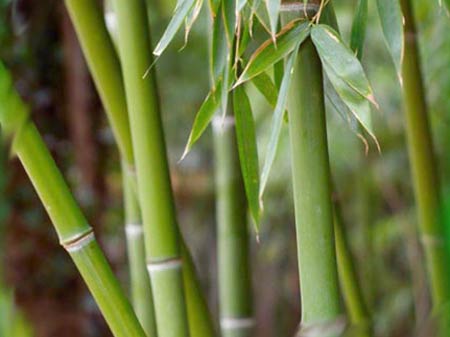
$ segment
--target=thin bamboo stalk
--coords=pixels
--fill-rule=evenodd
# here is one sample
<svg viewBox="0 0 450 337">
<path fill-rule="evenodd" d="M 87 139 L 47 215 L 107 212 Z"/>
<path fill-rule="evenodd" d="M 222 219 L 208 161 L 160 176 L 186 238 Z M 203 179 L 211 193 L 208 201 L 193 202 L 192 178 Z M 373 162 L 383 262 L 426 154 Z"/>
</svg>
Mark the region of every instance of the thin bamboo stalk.
<svg viewBox="0 0 450 337">
<path fill-rule="evenodd" d="M 225 120 L 221 117 L 217 117 L 213 122 L 215 163 L 216 199 L 218 258 L 219 300 L 222 337 L 247 337 L 251 335 L 254 322 L 252 315 L 252 293 L 249 254 L 249 241 L 247 217 L 247 203 L 239 159 L 234 120 L 234 116 L 228 115 Z"/>
<path fill-rule="evenodd" d="M 102 100 L 108 100 L 120 102 L 120 108 L 117 115 L 112 113 L 108 115 L 111 120 L 119 116 L 115 123 L 120 125 L 123 114 L 128 120 L 128 109 L 125 102 L 125 93 L 123 85 L 120 66 L 114 45 L 106 28 L 102 12 L 99 6 L 93 6 L 94 2 L 87 0 L 66 0 L 66 2 L 86 57 L 97 87 L 100 92 L 102 86 L 117 88 L 117 90 L 102 90 L 106 94 L 101 96 Z M 188 305 L 189 325 L 192 336 L 211 337 L 215 335 L 214 328 L 209 310 L 196 275 L 195 267 L 186 245 L 182 241 L 182 255 L 184 267 L 183 277 Z M 125 155 L 121 150 L 122 158 L 127 166 L 124 172 L 132 174 L 134 188 L 131 190 L 136 194 L 136 187 L 135 176 L 133 175 L 134 161 L 133 155 Z M 131 132 L 114 132 L 118 144 L 131 144 Z M 92 39 L 91 35 L 96 35 L 98 39 Z M 109 77 L 108 74 L 120 74 Z M 148 306 L 153 304 L 147 300 Z M 104 104 L 106 109 L 110 105 Z M 117 83 L 104 83 L 106 82 L 119 82 Z M 100 68 L 96 71 L 92 68 Z M 85 13 L 90 13 L 86 17 Z M 119 95 L 123 99 L 117 98 Z"/>
<path fill-rule="evenodd" d="M 113 0 L 113 6 L 117 16 L 118 30 L 118 42 L 124 79 L 135 157 L 139 197 L 143 221 L 147 262 L 152 284 L 159 337 L 173 337 L 189 336 L 189 329 L 182 275 L 182 264 L 179 235 L 172 192 L 161 118 L 158 99 L 156 93 L 154 71 L 147 77 L 142 77 L 152 62 L 152 57 L 145 0 Z"/>
<path fill-rule="evenodd" d="M 12 149 L 20 159 L 57 231 L 61 244 L 71 256 L 96 301 L 114 336 L 119 337 L 133 336 L 140 337 L 146 336 L 109 265 L 95 239 L 93 231 L 82 214 L 71 193 L 35 126 L 29 119 L 28 109 L 14 90 L 11 79 L 5 68 L 0 64 L 0 93 L 1 99 L 0 122 L 5 135 L 13 138 Z"/>
<path fill-rule="evenodd" d="M 323 324 L 334 324 L 341 312 L 339 301 L 338 276 L 337 272 L 330 184 L 330 179 L 325 117 L 322 70 L 320 59 L 311 40 L 307 39 L 300 48 L 296 66 L 294 68 L 288 104 L 294 199 L 298 247 L 302 312 L 302 324 L 303 328 Z"/>
<path fill-rule="evenodd" d="M 337 262 L 338 266 L 338 274 L 344 299 L 349 315 L 350 322 L 352 326 L 358 332 L 357 336 L 364 337 L 372 336 L 372 328 L 370 315 L 364 299 L 363 292 L 360 285 L 354 263 L 344 226 L 339 203 L 335 202 L 334 209 L 334 224 Z"/>
<path fill-rule="evenodd" d="M 130 274 L 132 303 L 137 316 L 141 323 L 147 336 L 157 336 L 157 332 L 153 302 L 153 297 L 150 279 L 146 269 L 145 250 L 142 222 L 139 205 L 135 191 L 134 178 L 129 172 L 129 168 L 125 163 L 122 170 L 124 195 L 125 215 L 125 230 L 127 242 L 127 250 Z"/>
<path fill-rule="evenodd" d="M 448 255 L 445 226 L 439 217 L 440 207 L 440 195 L 436 163 L 434 155 L 431 132 L 428 117 L 428 112 L 423 84 L 414 18 L 411 1 L 407 0 L 402 0 L 401 4 L 405 20 L 405 33 L 406 41 L 402 73 L 403 77 L 403 91 L 406 122 L 406 132 L 419 222 L 419 228 L 425 252 L 426 260 L 430 283 L 433 306 L 435 313 L 442 313 L 444 306 L 448 306 L 450 299 L 450 259 Z"/>
</svg>

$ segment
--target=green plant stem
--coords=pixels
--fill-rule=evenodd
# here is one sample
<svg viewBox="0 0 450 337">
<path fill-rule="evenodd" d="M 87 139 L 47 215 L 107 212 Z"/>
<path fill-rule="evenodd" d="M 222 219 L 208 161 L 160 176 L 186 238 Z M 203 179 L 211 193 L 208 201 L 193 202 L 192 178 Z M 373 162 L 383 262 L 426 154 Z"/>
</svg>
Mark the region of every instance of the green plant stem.
<svg viewBox="0 0 450 337">
<path fill-rule="evenodd" d="M 363 337 L 372 335 L 371 330 L 371 319 L 365 301 L 353 260 L 347 236 L 344 228 L 344 224 L 339 205 L 336 201 L 334 207 L 334 224 L 337 262 L 338 266 L 338 273 L 344 299 L 349 315 L 351 325 L 356 328 L 359 332 L 358 336 Z"/>
<path fill-rule="evenodd" d="M 338 280 L 336 261 L 331 198 L 329 165 L 326 130 L 323 87 L 322 68 L 319 57 L 311 40 L 307 39 L 301 46 L 293 75 L 288 103 L 293 182 L 298 248 L 302 310 L 302 325 L 306 328 L 312 325 L 329 323 L 333 324 L 340 314 Z"/>
<path fill-rule="evenodd" d="M 189 336 L 189 330 L 182 275 L 182 262 L 180 254 L 179 236 L 172 192 L 162 124 L 153 70 L 147 77 L 143 77 L 152 62 L 152 58 L 145 0 L 113 0 L 113 6 L 117 16 L 118 30 L 118 42 L 123 72 L 136 166 L 138 192 L 143 220 L 147 261 L 153 291 L 158 332 L 159 337 L 173 337 Z"/>
<path fill-rule="evenodd" d="M 135 315 L 131 306 L 122 291 L 119 284 L 95 239 L 91 228 L 82 214 L 71 194 L 36 128 L 32 123 L 28 122 L 24 125 L 14 141 L 14 148 L 17 154 L 41 199 L 56 229 L 61 243 L 71 256 L 97 303 L 114 336 L 119 337 L 135 336 L 140 337 L 145 337 L 145 334 Z"/>
<path fill-rule="evenodd" d="M 440 205 L 440 194 L 437 173 L 437 168 L 433 151 L 432 138 L 429 122 L 424 88 L 420 65 L 420 58 L 417 43 L 416 31 L 411 3 L 409 0 L 401 0 L 405 21 L 405 31 L 406 41 L 403 67 L 402 71 L 404 104 L 406 120 L 406 130 L 411 168 L 421 236 L 424 247 L 427 267 L 429 276 L 433 306 L 436 313 L 440 313 L 444 309 L 444 305 L 448 306 L 450 298 L 450 261 L 447 249 L 445 226 L 439 217 Z"/>
<path fill-rule="evenodd" d="M 91 1 L 83 0 L 65 0 L 82 46 L 83 51 L 86 57 L 97 87 L 100 92 L 102 86 L 111 86 L 118 89 L 114 91 L 105 91 L 105 95 L 101 97 L 103 101 L 114 100 L 120 101 L 119 117 L 115 123 L 119 124 L 124 115 L 128 119 L 128 109 L 125 102 L 125 93 L 122 81 L 120 65 L 113 42 L 106 28 L 101 8 Z M 195 268 L 186 245 L 182 241 L 183 277 L 188 305 L 189 326 L 192 336 L 205 337 L 211 337 L 215 335 L 214 328 L 209 310 L 196 275 Z M 114 133 L 119 143 L 131 144 L 131 132 Z M 122 154 L 123 159 L 127 167 L 125 172 L 131 172 L 134 166 L 134 160 L 133 155 L 129 156 Z M 105 67 L 104 76 L 99 76 L 103 72 L 93 71 L 93 67 L 103 69 Z M 111 121 L 116 118 L 116 114 L 107 114 Z M 132 182 L 133 192 L 136 193 L 136 182 Z M 152 306 L 151 302 L 147 298 L 147 305 Z M 97 36 L 98 40 L 92 38 L 91 34 Z M 108 81 L 118 83 L 103 83 Z M 142 321 L 147 318 L 139 317 Z M 104 104 L 106 109 L 110 105 Z M 111 61 L 104 62 L 105 58 Z M 112 76 L 106 76 L 108 74 L 115 74 Z M 151 311 L 148 307 L 147 312 Z M 124 137 L 129 139 L 120 139 Z"/>
<path fill-rule="evenodd" d="M 228 115 L 225 119 L 218 117 L 213 121 L 216 187 L 216 200 L 218 248 L 218 259 L 219 301 L 222 337 L 246 337 L 251 335 L 253 325 L 252 310 L 250 266 L 249 255 L 249 240 L 247 218 L 247 204 L 243 180 L 241 171 L 233 115 Z"/>
<path fill-rule="evenodd" d="M 124 195 L 125 215 L 125 230 L 127 242 L 127 248 L 131 286 L 131 296 L 134 309 L 148 337 L 149 336 L 157 336 L 157 332 L 153 302 L 153 296 L 149 276 L 146 269 L 145 252 L 145 248 L 142 223 L 139 206 L 135 191 L 134 180 L 133 173 L 126 164 L 122 164 L 122 168 Z"/>
</svg>

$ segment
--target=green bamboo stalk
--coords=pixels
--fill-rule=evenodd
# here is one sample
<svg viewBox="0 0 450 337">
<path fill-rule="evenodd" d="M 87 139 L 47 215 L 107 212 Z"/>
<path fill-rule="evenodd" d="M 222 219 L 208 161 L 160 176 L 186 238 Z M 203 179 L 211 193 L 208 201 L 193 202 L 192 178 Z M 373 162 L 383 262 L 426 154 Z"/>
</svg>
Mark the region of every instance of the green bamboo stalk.
<svg viewBox="0 0 450 337">
<path fill-rule="evenodd" d="M 130 173 L 128 165 L 122 164 L 122 170 L 124 194 L 125 216 L 125 230 L 127 242 L 127 248 L 131 286 L 131 295 L 133 307 L 148 337 L 149 336 L 157 336 L 157 332 L 153 302 L 153 296 L 149 276 L 146 269 L 145 250 L 142 222 L 139 205 L 135 191 L 134 178 Z"/>
<path fill-rule="evenodd" d="M 338 277 L 337 273 L 332 210 L 329 165 L 326 130 L 323 86 L 322 69 L 319 57 L 311 40 L 307 39 L 300 48 L 292 79 L 288 104 L 294 198 L 298 247 L 302 311 L 302 328 L 324 324 L 334 324 L 341 313 L 339 302 Z"/>
<path fill-rule="evenodd" d="M 123 86 L 120 65 L 113 42 L 106 28 L 102 12 L 99 6 L 94 6 L 95 2 L 87 0 L 65 0 L 81 43 L 83 51 L 86 57 L 97 87 L 99 91 L 104 91 L 105 95 L 101 97 L 103 101 L 111 100 L 120 102 L 119 114 L 128 117 L 128 109 L 125 102 L 125 92 Z M 192 336 L 211 337 L 215 335 L 214 328 L 209 310 L 196 275 L 195 268 L 186 245 L 182 241 L 183 277 L 188 305 L 189 325 Z M 133 156 L 127 156 L 122 153 L 123 160 L 127 166 L 124 172 L 133 174 L 134 162 Z M 131 144 L 131 133 L 121 133 L 113 132 L 119 143 Z M 101 88 L 103 86 L 111 86 L 118 89 L 107 91 Z M 116 114 L 108 114 L 111 120 L 115 118 Z M 91 35 L 96 35 L 98 39 L 92 39 Z M 119 74 L 119 76 L 108 76 L 108 74 Z M 105 69 L 104 71 L 94 70 L 94 68 Z M 120 124 L 121 116 L 115 123 Z M 121 137 L 128 137 L 128 139 L 121 139 Z M 147 305 L 153 305 L 149 301 Z M 136 193 L 135 187 L 132 192 Z M 132 185 L 137 185 L 134 181 Z M 109 106 L 104 104 L 106 108 Z"/>
<path fill-rule="evenodd" d="M 180 243 L 171 185 L 161 118 L 153 70 L 147 77 L 143 77 L 152 62 L 152 57 L 145 0 L 113 0 L 113 7 L 117 16 L 118 30 L 118 42 L 124 79 L 135 157 L 139 197 L 143 221 L 147 262 L 151 280 L 155 304 L 156 319 L 159 337 L 173 337 L 189 336 L 189 329 L 182 275 L 182 260 L 180 254 Z"/>
<path fill-rule="evenodd" d="M 372 332 L 371 320 L 369 312 L 365 302 L 363 294 L 353 260 L 347 236 L 344 228 L 344 224 L 339 205 L 336 201 L 335 203 L 334 208 L 334 225 L 338 271 L 341 289 L 348 312 L 351 325 L 359 332 L 358 336 L 362 337 L 371 336 Z"/>
<path fill-rule="evenodd" d="M 450 296 L 450 261 L 447 248 L 445 227 L 439 216 L 440 206 L 440 195 L 436 164 L 434 154 L 426 101 L 420 65 L 420 57 L 418 49 L 416 31 L 412 6 L 410 0 L 402 0 L 401 4 L 405 20 L 405 33 L 406 41 L 402 73 L 403 79 L 403 91 L 406 122 L 406 132 L 419 223 L 419 228 L 424 248 L 430 283 L 433 307 L 436 314 L 441 314 L 445 306 L 448 311 Z"/>
<path fill-rule="evenodd" d="M 92 230 L 75 201 L 70 191 L 37 130 L 34 124 L 28 120 L 29 114 L 28 109 L 23 103 L 13 87 L 11 78 L 4 67 L 0 64 L 0 122 L 5 135 L 13 139 L 12 150 L 20 159 L 57 231 L 61 245 L 65 248 L 72 258 L 96 301 L 114 336 L 119 337 L 133 336 L 140 337 L 146 336 L 99 246 L 96 241 Z"/>
<path fill-rule="evenodd" d="M 247 337 L 251 335 L 254 323 L 252 315 L 252 301 L 251 296 L 252 292 L 250 271 L 249 250 L 249 241 L 247 217 L 247 203 L 239 159 L 234 120 L 234 116 L 230 115 L 225 118 L 217 117 L 213 120 L 216 186 L 216 200 L 218 256 L 219 302 L 222 337 Z"/>
</svg>

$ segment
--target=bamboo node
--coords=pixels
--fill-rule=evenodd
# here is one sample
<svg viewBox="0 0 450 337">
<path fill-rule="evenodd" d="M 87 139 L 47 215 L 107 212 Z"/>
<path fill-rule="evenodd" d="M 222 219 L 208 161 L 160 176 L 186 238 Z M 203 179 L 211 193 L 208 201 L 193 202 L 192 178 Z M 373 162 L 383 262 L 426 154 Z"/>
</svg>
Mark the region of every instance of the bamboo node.
<svg viewBox="0 0 450 337">
<path fill-rule="evenodd" d="M 69 241 L 65 242 L 62 243 L 62 246 L 70 253 L 76 252 L 82 249 L 90 243 L 95 240 L 95 235 L 92 229 L 90 229 L 90 230 L 77 236 Z"/>
<path fill-rule="evenodd" d="M 420 239 L 423 245 L 428 246 L 444 246 L 445 244 L 445 238 L 434 235 L 428 234 L 425 234 L 421 235 Z"/>
<path fill-rule="evenodd" d="M 315 3 L 308 3 L 306 4 L 302 2 L 286 2 L 281 4 L 280 8 L 280 12 L 302 12 L 308 16 L 312 16 L 316 14 L 319 10 L 320 9 L 320 5 Z"/>
<path fill-rule="evenodd" d="M 234 126 L 235 124 L 235 120 L 234 116 L 226 115 L 228 116 L 217 116 L 213 118 L 212 123 L 213 129 L 215 132 L 219 132 L 224 131 Z"/>
<path fill-rule="evenodd" d="M 173 258 L 175 259 L 162 260 L 164 261 L 148 262 L 147 264 L 147 268 L 149 273 L 159 272 L 169 270 L 176 269 L 180 269 L 182 266 L 182 259 L 180 258 Z"/>
<path fill-rule="evenodd" d="M 346 328 L 347 324 L 345 317 L 340 316 L 336 319 L 325 321 L 318 322 L 311 324 L 301 324 L 295 337 L 321 337 L 342 336 Z"/>
<path fill-rule="evenodd" d="M 142 224 L 138 223 L 127 223 L 125 226 L 125 228 L 126 236 L 129 237 L 133 238 L 136 237 L 143 235 L 143 228 Z"/>
<path fill-rule="evenodd" d="M 232 330 L 249 329 L 255 326 L 255 321 L 253 317 L 222 317 L 220 321 L 220 323 L 221 329 L 226 330 Z"/>
</svg>

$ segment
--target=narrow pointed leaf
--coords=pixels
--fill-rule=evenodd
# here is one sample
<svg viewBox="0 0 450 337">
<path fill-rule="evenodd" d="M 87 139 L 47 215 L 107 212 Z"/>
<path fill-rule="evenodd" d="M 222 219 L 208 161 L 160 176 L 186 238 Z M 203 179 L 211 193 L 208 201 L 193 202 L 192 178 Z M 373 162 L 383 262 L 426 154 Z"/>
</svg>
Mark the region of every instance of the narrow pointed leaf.
<svg viewBox="0 0 450 337">
<path fill-rule="evenodd" d="M 378 11 L 385 40 L 397 71 L 397 74 L 400 81 L 402 83 L 401 71 L 404 52 L 404 28 L 403 30 L 404 20 L 399 0 L 377 0 Z"/>
<path fill-rule="evenodd" d="M 184 152 L 180 160 L 184 159 L 194 144 L 201 136 L 204 132 L 210 123 L 216 111 L 219 109 L 221 101 L 221 88 L 222 84 L 220 82 L 216 84 L 216 89 L 210 92 L 201 106 L 195 118 L 192 129 L 189 136 Z"/>
<path fill-rule="evenodd" d="M 211 68 L 211 75 L 212 83 L 216 83 L 223 74 L 224 69 L 226 64 L 229 50 L 227 40 L 225 29 L 225 24 L 222 15 L 218 15 L 213 22 L 213 32 L 212 36 L 210 56 L 210 60 L 209 64 Z"/>
<path fill-rule="evenodd" d="M 281 60 L 294 50 L 298 43 L 302 43 L 309 34 L 310 29 L 308 23 L 299 23 L 298 21 L 287 24 L 277 36 L 276 46 L 271 39 L 266 41 L 254 52 L 240 77 L 235 85 L 238 85 L 253 78 L 254 77 L 265 71 L 276 63 Z"/>
<path fill-rule="evenodd" d="M 376 106 L 378 106 L 374 98 L 373 92 L 362 66 L 359 60 L 357 59 L 352 50 L 345 45 L 337 32 L 327 25 L 320 24 L 314 26 L 311 31 L 311 36 L 315 46 L 323 63 L 327 63 L 340 78 L 352 88 Z"/>
<path fill-rule="evenodd" d="M 236 28 L 237 18 L 236 16 L 235 5 L 234 1 L 230 1 L 228 0 L 222 2 L 222 13 L 225 26 L 225 30 L 228 44 L 228 46 L 231 50 L 233 44 Z"/>
<path fill-rule="evenodd" d="M 191 30 L 193 25 L 197 19 L 201 10 L 203 4 L 203 0 L 197 0 L 195 4 L 191 10 L 190 11 L 185 20 L 185 45 L 187 45 L 189 34 Z"/>
<path fill-rule="evenodd" d="M 184 0 L 178 3 L 171 20 L 162 37 L 158 43 L 153 53 L 157 56 L 161 55 L 170 43 L 188 15 L 193 6 L 194 6 L 195 0 Z"/>
<path fill-rule="evenodd" d="M 255 127 L 251 106 L 247 95 L 245 91 L 244 87 L 240 86 L 235 89 L 233 93 L 233 101 L 236 126 L 236 131 L 239 155 L 244 183 L 246 193 L 250 211 L 255 225 L 256 232 L 259 232 L 259 217 L 260 213 L 259 200 L 259 164 L 257 146 Z"/>
<path fill-rule="evenodd" d="M 278 90 L 274 83 L 272 81 L 270 77 L 267 73 L 263 72 L 257 76 L 252 79 L 252 82 L 258 90 L 265 98 L 271 107 L 274 108 L 276 107 L 278 94 Z"/>
<path fill-rule="evenodd" d="M 271 34 L 273 39 L 275 40 L 278 23 L 279 13 L 281 4 L 281 0 L 265 0 L 267 10 L 269 17 Z"/>
<path fill-rule="evenodd" d="M 359 0 L 356 11 L 352 26 L 351 34 L 350 47 L 356 54 L 356 58 L 361 59 L 363 52 L 364 45 L 366 33 L 368 14 L 368 0 Z"/>
<path fill-rule="evenodd" d="M 211 13 L 214 19 L 218 13 L 221 1 L 222 0 L 209 0 L 209 5 Z"/>
<path fill-rule="evenodd" d="M 347 107 L 362 127 L 373 139 L 379 149 L 379 144 L 372 127 L 370 102 L 367 100 L 356 91 L 335 72 L 332 66 L 330 66 L 327 62 L 323 62 L 323 68 L 328 78 L 342 101 Z M 335 106 L 339 106 L 340 102 L 336 100 L 331 101 Z"/>
<path fill-rule="evenodd" d="M 263 168 L 261 175 L 261 181 L 259 195 L 261 200 L 264 192 L 275 157 L 277 149 L 282 126 L 284 113 L 288 94 L 292 76 L 293 66 L 294 66 L 300 44 L 297 45 L 288 57 L 286 62 L 285 71 L 278 96 L 277 102 L 272 119 L 270 136 Z"/>
</svg>

